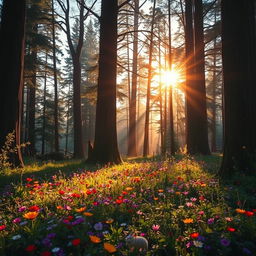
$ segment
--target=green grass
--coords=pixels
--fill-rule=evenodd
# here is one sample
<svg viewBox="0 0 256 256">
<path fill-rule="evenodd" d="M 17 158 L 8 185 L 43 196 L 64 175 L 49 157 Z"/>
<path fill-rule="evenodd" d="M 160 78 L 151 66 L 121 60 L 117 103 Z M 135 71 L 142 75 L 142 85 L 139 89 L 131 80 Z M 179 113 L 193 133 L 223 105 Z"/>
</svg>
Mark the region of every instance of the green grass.
<svg viewBox="0 0 256 256">
<path fill-rule="evenodd" d="M 200 156 L 194 158 L 179 155 L 166 160 L 158 157 L 143 159 L 128 159 L 123 164 L 99 169 L 94 166 L 87 166 L 81 161 L 70 161 L 40 164 L 31 164 L 24 169 L 21 176 L 21 170 L 8 171 L 0 177 L 2 188 L 12 181 L 14 187 L 5 187 L 0 204 L 0 255 L 77 255 L 153 255 L 157 256 L 166 255 L 198 256 L 203 255 L 256 255 L 256 207 L 255 192 L 256 177 L 237 174 L 225 181 L 220 181 L 216 175 L 221 158 L 220 154 L 208 157 Z M 148 240 L 149 246 L 147 251 L 140 251 L 125 242 L 128 235 L 137 236 L 143 236 Z M 28 219 L 32 211 L 35 219 Z M 95 236 L 99 243 L 95 243 Z"/>
</svg>

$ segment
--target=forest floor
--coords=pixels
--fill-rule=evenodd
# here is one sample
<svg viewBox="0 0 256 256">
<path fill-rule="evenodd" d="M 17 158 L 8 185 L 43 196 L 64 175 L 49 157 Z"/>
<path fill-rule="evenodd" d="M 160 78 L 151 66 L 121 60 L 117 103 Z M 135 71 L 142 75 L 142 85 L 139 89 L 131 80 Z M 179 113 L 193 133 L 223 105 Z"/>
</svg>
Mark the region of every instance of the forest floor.
<svg viewBox="0 0 256 256">
<path fill-rule="evenodd" d="M 192 157 L 184 155 L 168 159 L 153 158 L 128 160 L 121 165 L 100 167 L 87 166 L 81 161 L 70 161 L 39 163 L 27 163 L 26 169 L 18 170 L 10 170 L 0 174 L 0 255 L 9 256 L 16 255 L 66 256 L 121 255 L 143 255 L 168 256 L 175 255 L 179 256 L 198 255 L 256 255 L 256 176 L 247 176 L 235 173 L 229 180 L 219 181 L 217 174 L 221 157 L 217 155 L 206 157 Z"/>
</svg>

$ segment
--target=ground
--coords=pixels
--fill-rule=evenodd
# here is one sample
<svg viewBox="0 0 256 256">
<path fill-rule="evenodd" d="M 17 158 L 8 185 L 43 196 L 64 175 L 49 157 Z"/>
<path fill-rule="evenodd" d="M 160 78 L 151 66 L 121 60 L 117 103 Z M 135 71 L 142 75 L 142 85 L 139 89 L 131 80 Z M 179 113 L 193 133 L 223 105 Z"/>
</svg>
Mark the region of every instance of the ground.
<svg viewBox="0 0 256 256">
<path fill-rule="evenodd" d="M 0 255 L 43 255 L 75 255 L 153 255 L 157 256 L 166 255 L 256 255 L 256 191 L 255 187 L 256 177 L 237 174 L 225 181 L 220 181 L 216 175 L 220 160 L 220 156 L 202 157 L 193 158 L 186 155 L 168 159 L 153 158 L 128 161 L 121 165 L 100 167 L 87 166 L 81 161 L 53 162 L 29 165 L 23 170 L 6 171 L 1 174 L 0 229 Z M 148 244 L 148 249 L 143 245 L 132 243 L 127 243 L 127 239 L 140 236 L 145 238 Z"/>
</svg>

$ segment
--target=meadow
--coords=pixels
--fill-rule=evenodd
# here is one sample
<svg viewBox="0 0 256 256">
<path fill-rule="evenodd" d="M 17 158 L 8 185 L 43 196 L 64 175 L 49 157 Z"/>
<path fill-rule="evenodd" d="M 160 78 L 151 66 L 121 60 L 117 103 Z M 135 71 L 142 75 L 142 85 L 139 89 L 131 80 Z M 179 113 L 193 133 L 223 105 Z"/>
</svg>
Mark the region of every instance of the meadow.
<svg viewBox="0 0 256 256">
<path fill-rule="evenodd" d="M 220 156 L 212 156 L 205 158 L 194 158 L 190 156 L 185 155 L 174 158 L 162 159 L 157 158 L 125 161 L 122 165 L 98 167 L 86 166 L 82 161 L 51 162 L 38 164 L 28 164 L 24 170 L 7 170 L 0 175 L 1 196 L 0 203 L 0 255 L 6 256 L 33 255 L 47 256 L 51 255 L 55 256 L 132 255 L 153 255 L 157 256 L 166 255 L 188 256 L 213 255 L 256 255 L 256 176 L 246 176 L 241 174 L 235 174 L 227 180 L 221 182 L 216 174 L 220 160 Z M 127 239 L 132 237 L 144 237 L 148 242 L 148 249 L 126 243 Z"/>
</svg>

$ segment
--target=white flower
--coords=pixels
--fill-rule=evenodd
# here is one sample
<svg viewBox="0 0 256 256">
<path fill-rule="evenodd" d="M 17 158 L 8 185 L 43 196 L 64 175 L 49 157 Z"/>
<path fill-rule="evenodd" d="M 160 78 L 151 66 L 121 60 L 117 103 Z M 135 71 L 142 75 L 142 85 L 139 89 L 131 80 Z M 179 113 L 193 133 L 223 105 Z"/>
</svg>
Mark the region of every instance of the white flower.
<svg viewBox="0 0 256 256">
<path fill-rule="evenodd" d="M 59 251 L 61 249 L 58 247 L 56 247 L 52 249 L 52 252 L 55 253 Z"/>
<path fill-rule="evenodd" d="M 203 247 L 203 243 L 200 241 L 193 241 L 194 246 L 197 247 L 202 248 Z"/>
<path fill-rule="evenodd" d="M 127 223 L 121 223 L 120 226 L 122 227 L 127 226 Z"/>
<path fill-rule="evenodd" d="M 20 226 L 26 225 L 28 222 L 26 221 L 24 221 L 20 223 Z"/>
<path fill-rule="evenodd" d="M 105 235 L 109 234 L 109 231 L 103 231 L 102 234 Z"/>
<path fill-rule="evenodd" d="M 17 240 L 21 238 L 21 235 L 16 235 L 12 237 L 12 240 Z"/>
</svg>

